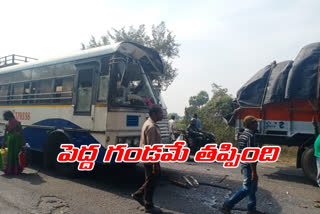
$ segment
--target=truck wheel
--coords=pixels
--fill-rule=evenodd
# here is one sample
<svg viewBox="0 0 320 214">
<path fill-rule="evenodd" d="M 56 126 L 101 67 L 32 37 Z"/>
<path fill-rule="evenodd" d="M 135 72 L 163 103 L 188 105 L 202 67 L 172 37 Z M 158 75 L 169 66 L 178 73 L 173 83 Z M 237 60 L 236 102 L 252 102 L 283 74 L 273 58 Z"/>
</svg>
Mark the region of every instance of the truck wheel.
<svg viewBox="0 0 320 214">
<path fill-rule="evenodd" d="M 316 161 L 314 154 L 314 149 L 312 148 L 308 148 L 303 152 L 301 160 L 301 165 L 304 173 L 307 178 L 314 182 L 316 182 L 316 176 L 317 172 Z"/>
<path fill-rule="evenodd" d="M 58 173 L 59 174 L 66 177 L 77 177 L 79 173 L 78 172 L 77 168 L 78 164 L 77 162 L 73 163 L 61 163 L 57 162 L 57 157 L 59 153 L 64 150 L 59 149 L 61 144 L 66 144 L 71 143 L 67 136 L 64 133 L 60 132 L 55 132 L 50 135 L 45 145 L 44 152 L 44 167 L 47 168 L 55 169 Z"/>
</svg>

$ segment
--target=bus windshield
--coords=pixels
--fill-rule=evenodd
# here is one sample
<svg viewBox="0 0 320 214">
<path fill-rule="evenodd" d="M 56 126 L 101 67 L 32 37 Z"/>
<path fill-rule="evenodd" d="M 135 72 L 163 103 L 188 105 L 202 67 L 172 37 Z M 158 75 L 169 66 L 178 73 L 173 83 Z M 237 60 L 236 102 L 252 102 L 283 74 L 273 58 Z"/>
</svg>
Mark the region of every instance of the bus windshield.
<svg viewBox="0 0 320 214">
<path fill-rule="evenodd" d="M 138 64 L 129 63 L 127 64 L 122 62 L 115 64 L 116 69 L 112 70 L 116 73 L 115 76 L 115 80 L 110 80 L 115 82 L 115 83 L 111 89 L 112 96 L 111 97 L 111 102 L 112 106 L 126 106 L 147 107 L 157 103 L 157 99 L 156 99 L 154 94 L 149 80 L 142 67 Z"/>
</svg>

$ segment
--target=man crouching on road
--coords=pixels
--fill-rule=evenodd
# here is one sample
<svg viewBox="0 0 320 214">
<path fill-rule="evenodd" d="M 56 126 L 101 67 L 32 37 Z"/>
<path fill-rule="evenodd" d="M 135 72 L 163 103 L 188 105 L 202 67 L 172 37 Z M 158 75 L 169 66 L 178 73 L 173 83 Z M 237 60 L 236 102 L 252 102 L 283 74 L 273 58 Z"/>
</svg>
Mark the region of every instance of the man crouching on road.
<svg viewBox="0 0 320 214">
<path fill-rule="evenodd" d="M 244 177 L 243 186 L 235 193 L 234 193 L 232 197 L 225 201 L 222 207 L 222 213 L 231 213 L 231 209 L 240 201 L 247 196 L 249 196 L 248 204 L 247 208 L 248 210 L 248 214 L 260 214 L 264 213 L 256 210 L 256 198 L 255 194 L 257 190 L 258 182 L 258 177 L 257 173 L 256 168 L 257 163 L 241 163 L 241 171 Z M 238 136 L 238 142 L 239 152 L 242 152 L 243 149 L 247 147 L 258 147 L 254 141 L 254 134 L 258 127 L 258 121 L 261 120 L 251 116 L 246 116 L 243 121 L 243 125 L 246 129 Z"/>
<path fill-rule="evenodd" d="M 152 201 L 154 191 L 156 186 L 160 179 L 160 163 L 159 162 L 155 163 L 144 163 L 145 173 L 145 182 L 136 192 L 132 194 L 132 197 L 142 205 L 145 207 L 145 213 L 161 213 L 161 210 L 153 205 L 153 199 Z M 150 117 L 146 120 L 142 128 L 141 132 L 140 143 L 140 147 L 144 147 L 146 145 L 160 144 L 161 140 L 160 129 L 156 123 L 157 121 L 161 121 L 163 118 L 163 113 L 162 109 L 160 105 L 154 105 L 150 108 L 149 115 Z"/>
</svg>

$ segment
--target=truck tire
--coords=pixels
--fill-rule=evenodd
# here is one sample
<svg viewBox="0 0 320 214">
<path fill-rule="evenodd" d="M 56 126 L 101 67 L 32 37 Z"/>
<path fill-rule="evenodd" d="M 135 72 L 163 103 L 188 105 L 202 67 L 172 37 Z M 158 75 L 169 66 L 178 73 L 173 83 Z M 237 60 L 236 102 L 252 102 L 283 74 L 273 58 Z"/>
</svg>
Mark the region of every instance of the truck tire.
<svg viewBox="0 0 320 214">
<path fill-rule="evenodd" d="M 314 149 L 312 148 L 305 148 L 307 149 L 303 152 L 301 160 L 301 165 L 304 173 L 307 178 L 314 182 L 316 182 L 316 176 L 317 172 L 316 161 L 314 154 Z"/>
<path fill-rule="evenodd" d="M 62 132 L 58 131 L 50 134 L 45 145 L 44 152 L 44 159 L 43 157 L 44 163 L 44 167 L 50 169 L 55 169 L 58 173 L 60 175 L 71 178 L 80 176 L 79 175 L 78 170 L 77 171 L 78 163 L 77 162 L 73 163 L 58 163 L 57 158 L 58 154 L 63 150 L 59 149 L 61 144 L 70 144 L 71 142 L 67 136 Z"/>
</svg>

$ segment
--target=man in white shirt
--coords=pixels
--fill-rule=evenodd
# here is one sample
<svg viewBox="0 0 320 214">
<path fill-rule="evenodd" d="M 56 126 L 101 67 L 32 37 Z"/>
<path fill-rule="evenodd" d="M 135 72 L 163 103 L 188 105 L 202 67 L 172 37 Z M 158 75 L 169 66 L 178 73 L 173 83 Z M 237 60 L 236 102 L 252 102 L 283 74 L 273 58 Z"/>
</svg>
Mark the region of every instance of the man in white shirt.
<svg viewBox="0 0 320 214">
<path fill-rule="evenodd" d="M 176 116 L 172 115 L 170 120 L 168 122 L 169 128 L 169 132 L 170 140 L 173 141 L 175 140 L 174 131 L 175 133 L 176 127 L 175 117 Z"/>
</svg>

